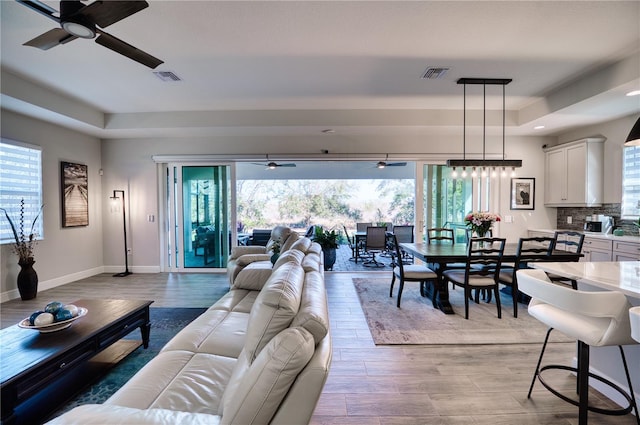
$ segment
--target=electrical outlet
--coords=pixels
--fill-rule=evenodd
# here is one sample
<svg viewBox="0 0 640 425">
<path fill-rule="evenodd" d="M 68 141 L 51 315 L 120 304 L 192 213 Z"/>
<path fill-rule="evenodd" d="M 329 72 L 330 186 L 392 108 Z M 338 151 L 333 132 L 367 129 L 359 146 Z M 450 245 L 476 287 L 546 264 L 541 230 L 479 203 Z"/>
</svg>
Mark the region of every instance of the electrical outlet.
<svg viewBox="0 0 640 425">
<path fill-rule="evenodd" d="M 566 218 L 567 224 L 572 224 L 573 220 L 572 221 L 572 216 L 567 216 L 567 220 Z"/>
</svg>

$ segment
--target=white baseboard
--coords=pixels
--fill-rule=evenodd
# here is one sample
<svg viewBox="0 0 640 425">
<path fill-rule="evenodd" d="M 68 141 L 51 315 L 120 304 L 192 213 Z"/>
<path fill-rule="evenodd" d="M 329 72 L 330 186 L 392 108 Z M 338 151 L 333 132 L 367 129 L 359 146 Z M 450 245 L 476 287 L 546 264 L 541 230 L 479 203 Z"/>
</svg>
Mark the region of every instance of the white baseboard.
<svg viewBox="0 0 640 425">
<path fill-rule="evenodd" d="M 53 279 L 41 281 L 38 282 L 38 291 L 41 291 L 54 288 L 74 281 L 90 277 L 104 272 L 104 267 L 101 266 L 90 269 L 58 277 Z M 14 299 L 20 298 L 18 288 L 4 292 L 0 294 L 0 303 Z"/>
</svg>

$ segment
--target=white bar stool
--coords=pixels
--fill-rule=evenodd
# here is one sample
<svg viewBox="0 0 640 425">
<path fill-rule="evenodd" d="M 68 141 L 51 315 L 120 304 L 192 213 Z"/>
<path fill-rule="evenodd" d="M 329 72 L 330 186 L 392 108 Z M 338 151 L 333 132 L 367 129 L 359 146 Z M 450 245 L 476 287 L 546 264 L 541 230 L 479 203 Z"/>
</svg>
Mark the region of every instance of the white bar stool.
<svg viewBox="0 0 640 425">
<path fill-rule="evenodd" d="M 631 335 L 636 341 L 640 342 L 640 306 L 632 307 L 629 311 L 630 320 L 631 326 Z"/>
<path fill-rule="evenodd" d="M 612 291 L 602 292 L 587 292 L 551 283 L 544 271 L 535 269 L 524 269 L 517 272 L 519 290 L 532 297 L 527 312 L 549 327 L 540 355 L 528 394 L 529 399 L 536 379 L 553 394 L 567 402 L 579 407 L 579 425 L 587 425 L 588 411 L 610 415 L 625 415 L 634 410 L 639 425 L 640 418 L 622 345 L 636 344 L 631 336 L 630 305 L 624 294 Z M 629 387 L 629 394 L 623 389 L 609 380 L 589 372 L 589 346 L 615 346 L 619 348 Z M 554 328 L 568 336 L 576 339 L 578 344 L 577 357 L 577 368 L 561 365 L 547 365 L 540 367 L 549 336 Z M 614 409 L 604 409 L 589 405 L 588 401 L 589 381 L 590 377 L 607 385 L 622 395 L 629 404 L 626 408 Z M 553 389 L 542 377 L 542 372 L 549 369 L 559 369 L 577 372 L 577 391 L 579 400 L 575 400 Z"/>
</svg>

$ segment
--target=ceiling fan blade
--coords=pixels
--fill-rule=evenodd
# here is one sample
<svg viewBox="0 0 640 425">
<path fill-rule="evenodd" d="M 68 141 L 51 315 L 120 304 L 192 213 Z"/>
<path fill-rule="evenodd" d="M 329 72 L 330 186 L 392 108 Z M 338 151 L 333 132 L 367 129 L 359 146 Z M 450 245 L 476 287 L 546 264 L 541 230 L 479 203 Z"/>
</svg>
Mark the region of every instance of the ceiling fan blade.
<svg viewBox="0 0 640 425">
<path fill-rule="evenodd" d="M 59 23 L 60 21 L 59 17 L 53 15 L 59 12 L 44 3 L 37 0 L 15 0 L 19 3 Z"/>
<path fill-rule="evenodd" d="M 110 25 L 136 13 L 150 6 L 147 1 L 97 1 L 86 6 L 77 12 L 84 16 L 99 27 L 104 28 Z"/>
<path fill-rule="evenodd" d="M 101 34 L 95 40 L 95 42 L 144 65 L 154 69 L 161 64 L 165 62 L 113 36 L 102 31 L 97 31 Z"/>
<path fill-rule="evenodd" d="M 68 33 L 61 28 L 55 28 L 38 36 L 22 45 L 30 46 L 38 48 L 42 50 L 47 50 L 60 44 L 64 44 L 77 38 L 77 37 Z"/>
<path fill-rule="evenodd" d="M 292 163 L 287 163 L 283 164 L 277 164 L 278 167 L 296 167 L 296 164 Z"/>
<path fill-rule="evenodd" d="M 405 162 L 399 162 L 395 163 L 387 163 L 386 166 L 405 166 L 408 164 Z"/>
</svg>

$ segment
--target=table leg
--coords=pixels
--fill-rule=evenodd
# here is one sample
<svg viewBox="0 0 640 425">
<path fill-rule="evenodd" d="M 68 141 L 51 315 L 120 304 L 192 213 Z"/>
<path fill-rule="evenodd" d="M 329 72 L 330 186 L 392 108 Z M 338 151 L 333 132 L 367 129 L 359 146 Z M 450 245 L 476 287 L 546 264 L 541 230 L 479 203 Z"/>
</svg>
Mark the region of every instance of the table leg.
<svg viewBox="0 0 640 425">
<path fill-rule="evenodd" d="M 149 312 L 149 308 L 148 306 L 145 310 L 145 323 L 143 323 L 140 327 L 143 346 L 146 350 L 148 348 L 149 344 L 150 336 L 150 332 L 151 326 Z"/>
<path fill-rule="evenodd" d="M 435 271 L 438 276 L 436 286 L 437 284 L 437 290 L 434 297 L 433 291 L 431 294 L 432 299 L 434 302 L 434 307 L 438 308 L 446 314 L 455 314 L 449 300 L 448 285 L 444 281 L 442 274 L 446 266 L 436 263 L 430 263 L 428 267 Z"/>
</svg>

